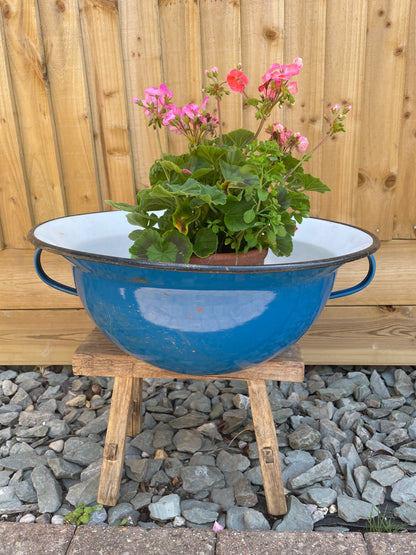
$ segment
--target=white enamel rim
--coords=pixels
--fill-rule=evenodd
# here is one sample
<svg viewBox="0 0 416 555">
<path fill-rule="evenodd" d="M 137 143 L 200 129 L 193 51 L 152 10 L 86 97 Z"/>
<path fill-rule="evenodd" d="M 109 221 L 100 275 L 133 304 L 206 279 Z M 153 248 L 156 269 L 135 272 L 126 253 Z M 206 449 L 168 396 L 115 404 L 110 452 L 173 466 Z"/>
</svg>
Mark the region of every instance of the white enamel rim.
<svg viewBox="0 0 416 555">
<path fill-rule="evenodd" d="M 379 239 L 371 233 L 352 225 L 316 218 L 307 218 L 299 225 L 294 238 L 294 249 L 290 257 L 277 257 L 269 251 L 263 266 L 216 266 L 152 262 L 147 260 L 131 260 L 128 249 L 132 242 L 128 238 L 129 232 L 138 227 L 127 223 L 126 212 L 120 211 L 108 211 L 68 216 L 51 220 L 38 225 L 29 232 L 29 238 L 36 247 L 70 258 L 95 261 L 110 264 L 142 268 L 209 273 L 261 273 L 304 270 L 309 269 L 336 266 L 368 256 L 379 248 Z"/>
</svg>

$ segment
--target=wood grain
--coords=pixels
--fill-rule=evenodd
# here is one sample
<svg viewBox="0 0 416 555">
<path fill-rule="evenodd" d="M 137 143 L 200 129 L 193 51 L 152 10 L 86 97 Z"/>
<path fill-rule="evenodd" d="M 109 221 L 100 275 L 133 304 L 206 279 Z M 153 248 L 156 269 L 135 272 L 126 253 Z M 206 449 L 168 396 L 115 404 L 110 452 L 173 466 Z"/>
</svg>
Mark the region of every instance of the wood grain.
<svg viewBox="0 0 416 555">
<path fill-rule="evenodd" d="M 416 358 L 416 305 L 411 306 L 364 306 L 360 307 L 332 306 L 325 307 L 319 318 L 305 336 L 299 342 L 305 364 L 414 365 Z M 21 365 L 32 365 L 71 364 L 73 353 L 95 326 L 83 309 L 56 310 L 0 310 L 0 364 Z"/>
<path fill-rule="evenodd" d="M 258 452 L 266 499 L 267 509 L 270 514 L 275 515 L 284 515 L 287 511 L 281 469 L 278 446 L 276 438 L 275 426 L 270 406 L 265 382 L 261 380 L 248 380 L 248 389 Z"/>
<path fill-rule="evenodd" d="M 210 379 L 214 376 L 185 374 L 164 370 L 128 355 L 122 352 L 96 328 L 76 350 L 72 359 L 74 374 L 106 376 L 108 372 L 117 377 L 154 378 Z M 298 349 L 293 347 L 281 355 L 267 362 L 256 365 L 256 378 L 266 380 L 303 381 L 303 372 L 304 366 Z M 221 374 L 221 378 L 242 379 L 251 379 L 253 374 L 251 368 L 229 374 Z"/>
<path fill-rule="evenodd" d="M 357 223 L 377 234 L 380 239 L 391 239 L 393 232 L 393 220 L 398 167 L 398 150 L 400 142 L 400 127 L 402 120 L 402 101 L 404 94 L 406 56 L 405 46 L 408 30 L 410 7 L 410 0 L 403 0 L 395 4 L 387 0 L 373 0 L 369 2 L 367 33 L 365 75 L 362 112 L 362 129 L 368 131 L 360 134 L 359 167 L 359 187 L 357 197 Z M 383 116 L 379 117 L 382 110 Z"/>
<path fill-rule="evenodd" d="M 118 202 L 134 203 L 135 195 L 128 128 L 126 103 L 118 25 L 117 2 L 99 2 L 92 0 L 79 0 L 83 48 L 93 120 L 93 127 L 99 183 L 103 200 L 109 199 Z M 104 203 L 104 209 L 110 208 Z"/>
<path fill-rule="evenodd" d="M 108 506 L 112 506 L 116 505 L 118 497 L 124 461 L 125 441 L 131 409 L 133 385 L 133 378 L 124 377 L 115 379 L 111 403 L 109 418 L 106 435 L 97 501 L 102 504 Z"/>
<path fill-rule="evenodd" d="M 1 116 L 0 133 L 0 146 L 3 161 L 0 165 L 0 249 L 5 247 L 22 248 L 28 246 L 26 235 L 33 222 L 27 182 L 21 157 L 21 141 L 15 116 L 14 97 L 14 92 L 11 86 L 8 58 L 5 46 L 3 25 L 0 25 L 0 81 L 2 85 L 0 89 L 0 112 Z"/>
<path fill-rule="evenodd" d="M 37 0 L 40 19 L 40 27 L 47 66 L 49 84 L 56 129 L 56 140 L 59 151 L 61 168 L 68 213 L 73 214 L 99 211 L 102 207 L 101 200 L 97 186 L 92 145 L 92 133 L 90 113 L 83 64 L 80 36 L 78 2 L 74 0 L 56 3 L 55 9 L 51 8 L 51 2 L 47 0 Z"/>
<path fill-rule="evenodd" d="M 22 141 L 23 162 L 30 192 L 30 199 L 35 223 L 39 223 L 65 214 L 65 204 L 61 180 L 60 167 L 54 137 L 54 123 L 49 101 L 49 86 L 46 66 L 38 34 L 35 5 L 31 0 L 18 0 L 12 3 L 1 0 L 0 7 L 7 16 L 3 17 L 7 51 L 10 64 L 12 85 Z"/>
</svg>

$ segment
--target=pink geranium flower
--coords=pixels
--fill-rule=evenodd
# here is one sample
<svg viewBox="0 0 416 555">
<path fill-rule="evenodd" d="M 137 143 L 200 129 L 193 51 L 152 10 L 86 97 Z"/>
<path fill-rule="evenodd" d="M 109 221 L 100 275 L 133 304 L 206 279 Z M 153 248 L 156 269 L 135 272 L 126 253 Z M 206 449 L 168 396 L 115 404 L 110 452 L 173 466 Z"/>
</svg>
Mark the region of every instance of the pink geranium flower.
<svg viewBox="0 0 416 555">
<path fill-rule="evenodd" d="M 237 69 L 232 69 L 227 75 L 226 79 L 229 86 L 232 91 L 242 93 L 249 81 L 246 75 L 241 71 Z"/>
</svg>

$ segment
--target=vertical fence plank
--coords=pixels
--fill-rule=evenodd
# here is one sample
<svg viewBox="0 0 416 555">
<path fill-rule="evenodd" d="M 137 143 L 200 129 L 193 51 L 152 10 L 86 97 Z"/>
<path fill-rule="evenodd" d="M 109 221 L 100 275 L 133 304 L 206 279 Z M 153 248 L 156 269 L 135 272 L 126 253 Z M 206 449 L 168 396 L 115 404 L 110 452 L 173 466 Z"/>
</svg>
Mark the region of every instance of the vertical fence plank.
<svg viewBox="0 0 416 555">
<path fill-rule="evenodd" d="M 85 87 L 85 79 L 82 63 L 78 14 L 78 5 L 76 0 L 58 0 L 53 6 L 49 0 L 37 0 L 44 48 L 51 93 L 51 102 L 53 107 L 56 126 L 56 135 L 59 148 L 64 189 L 69 214 L 92 212 L 100 209 L 100 203 L 98 198 L 89 122 L 89 110 Z"/>
<path fill-rule="evenodd" d="M 202 70 L 210 69 L 214 66 L 218 67 L 220 79 L 225 79 L 227 73 L 241 61 L 240 38 L 240 3 L 226 0 L 200 0 L 201 40 Z M 226 133 L 234 129 L 242 127 L 242 97 L 237 92 L 224 97 L 221 103 L 221 117 L 223 125 L 223 131 Z M 227 40 L 215 40 L 219 29 L 224 29 L 227 35 Z M 210 112 L 217 117 L 218 111 L 212 98 L 208 105 Z M 204 85 L 208 85 L 208 80 L 204 75 Z"/>
<path fill-rule="evenodd" d="M 48 80 L 38 38 L 35 7 L 32 0 L 18 0 L 12 2 L 0 1 L 3 13 L 5 34 L 16 106 L 21 134 L 25 168 L 28 180 L 35 223 L 64 215 L 65 209 L 61 187 L 59 163 L 56 157 L 52 115 L 50 111 L 48 99 Z"/>
<path fill-rule="evenodd" d="M 13 106 L 13 91 L 9 86 L 8 60 L 3 38 L 3 26 L 0 20 L 0 80 L 1 84 L 0 91 L 0 148 L 2 159 L 0 166 L 0 247 L 22 248 L 27 246 L 26 234 L 32 223 L 24 175 L 21 162 L 18 131 L 16 127 L 15 116 Z"/>
<path fill-rule="evenodd" d="M 118 24 L 117 0 L 79 0 L 81 24 L 89 92 L 91 103 L 98 172 L 102 198 L 126 202 L 134 202 L 135 192 L 129 142 L 126 105 Z"/>
<path fill-rule="evenodd" d="M 416 2 L 411 2 L 408 35 L 408 43 L 405 50 L 406 56 L 406 71 L 405 86 L 402 112 L 400 120 L 401 130 L 397 186 L 395 198 L 395 207 L 394 228 L 393 232 L 394 238 L 416 239 L 416 197 L 415 174 L 416 132 L 416 15 Z M 400 105 L 400 98 L 396 100 Z"/>
<path fill-rule="evenodd" d="M 392 239 L 395 193 L 398 164 L 398 149 L 400 138 L 400 129 L 402 105 L 400 101 L 403 97 L 405 69 L 404 41 L 407 35 L 410 5 L 409 0 L 394 2 L 387 0 L 369 0 L 368 5 L 368 24 L 363 106 L 362 111 L 362 126 L 359 165 L 360 163 L 359 186 L 357 198 L 358 223 L 373 232 L 381 239 Z"/>
<path fill-rule="evenodd" d="M 144 98 L 144 90 L 149 87 L 158 86 L 162 83 L 162 73 L 158 2 L 152 1 L 150 2 L 119 2 L 119 11 L 121 40 L 128 113 L 132 151 L 137 188 L 141 189 L 149 185 L 148 176 L 149 170 L 154 160 L 161 156 L 156 134 L 153 130 L 148 127 L 148 118 L 144 115 L 144 111 L 136 106 L 132 101 L 133 97 Z M 160 133 L 162 148 L 166 151 L 166 137 L 165 133 Z"/>
<path fill-rule="evenodd" d="M 298 92 L 295 96 L 295 104 L 290 106 L 285 110 L 284 123 L 290 129 L 307 137 L 310 145 L 309 151 L 321 141 L 324 132 L 323 125 L 323 106 L 325 75 L 326 12 L 326 0 L 300 0 L 296 2 L 285 2 L 285 20 L 284 63 L 289 64 L 297 57 L 302 57 L 304 65 L 296 79 L 298 86 Z M 304 165 L 305 171 L 316 176 L 321 176 L 322 160 L 322 149 L 318 149 L 308 163 Z M 322 194 L 312 192 L 309 196 L 311 203 L 311 216 L 319 216 Z"/>
<path fill-rule="evenodd" d="M 331 192 L 322 196 L 320 203 L 320 216 L 354 224 L 356 208 L 356 187 L 358 168 L 358 146 L 361 133 L 360 120 L 361 87 L 364 77 L 364 62 L 367 15 L 367 2 L 356 2 L 352 0 L 331 0 L 327 5 L 326 28 L 325 87 L 324 109 L 328 114 L 330 106 L 337 102 L 341 105 L 352 105 L 352 110 L 346 122 L 347 133 L 336 135 L 322 146 L 322 180 L 331 187 Z"/>
<path fill-rule="evenodd" d="M 201 104 L 202 92 L 199 5 L 199 1 L 193 0 L 159 0 L 159 5 L 161 36 L 163 71 L 165 82 L 174 94 L 173 102 L 182 106 L 191 103 Z M 187 141 L 182 137 L 169 133 L 168 138 L 169 151 L 175 154 L 187 151 Z"/>
<path fill-rule="evenodd" d="M 261 77 L 272 63 L 283 63 L 284 10 L 284 0 L 253 0 L 241 2 L 241 47 L 243 68 L 250 80 L 247 90 L 249 96 L 258 96 L 258 87 L 261 83 Z M 246 106 L 243 113 L 243 123 L 245 128 L 255 130 L 257 126 L 252 107 Z"/>
</svg>

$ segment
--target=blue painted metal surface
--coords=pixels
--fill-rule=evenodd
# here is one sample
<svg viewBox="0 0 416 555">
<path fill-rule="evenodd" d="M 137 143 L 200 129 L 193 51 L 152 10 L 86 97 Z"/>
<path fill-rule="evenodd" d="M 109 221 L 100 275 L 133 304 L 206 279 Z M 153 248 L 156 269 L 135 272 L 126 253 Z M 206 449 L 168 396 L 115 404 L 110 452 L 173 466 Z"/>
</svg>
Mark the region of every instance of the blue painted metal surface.
<svg viewBox="0 0 416 555">
<path fill-rule="evenodd" d="M 359 240 L 356 249 L 347 248 L 345 255 L 335 249 L 333 257 L 288 263 L 271 263 L 258 267 L 195 266 L 183 264 L 163 264 L 99 254 L 59 245 L 60 238 L 72 234 L 60 224 L 69 218 L 52 220 L 55 239 L 46 242 L 48 227 L 38 238 L 32 230 L 31 240 L 39 247 L 35 255 L 35 266 L 40 278 L 51 287 L 72 294 L 78 294 L 92 319 L 108 338 L 128 353 L 149 363 L 171 371 L 195 375 L 230 373 L 267 360 L 298 341 L 307 331 L 319 315 L 328 299 L 352 294 L 366 287 L 374 277 L 375 263 L 372 253 L 378 248 L 378 240 L 366 232 L 333 222 L 329 228 L 352 234 L 352 242 Z M 59 283 L 48 276 L 41 265 L 41 248 L 64 255 L 73 265 L 75 288 Z M 356 286 L 331 293 L 338 268 L 345 262 L 366 256 L 369 261 L 369 270 L 365 278 Z M 344 234 L 339 243 L 344 245 Z M 105 238 L 98 242 L 105 245 Z"/>
</svg>

